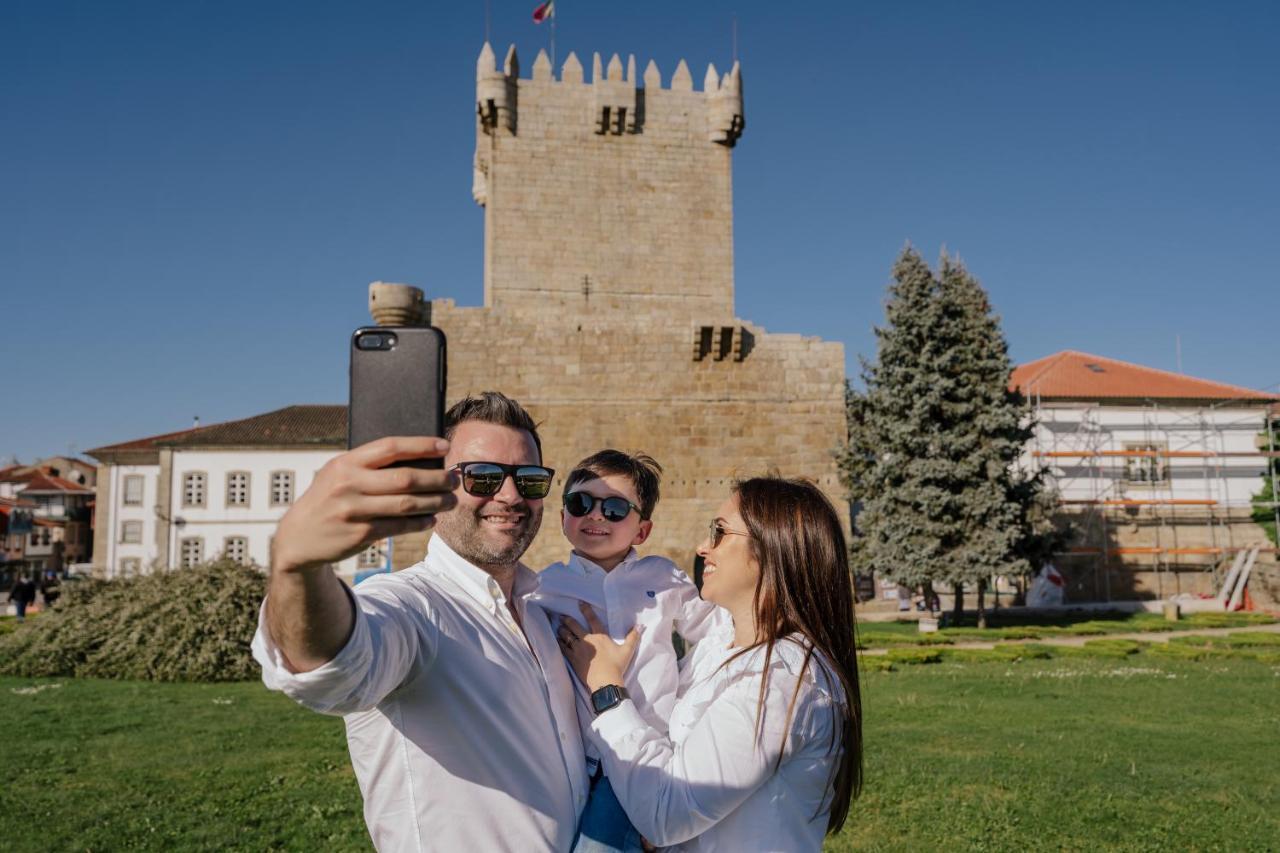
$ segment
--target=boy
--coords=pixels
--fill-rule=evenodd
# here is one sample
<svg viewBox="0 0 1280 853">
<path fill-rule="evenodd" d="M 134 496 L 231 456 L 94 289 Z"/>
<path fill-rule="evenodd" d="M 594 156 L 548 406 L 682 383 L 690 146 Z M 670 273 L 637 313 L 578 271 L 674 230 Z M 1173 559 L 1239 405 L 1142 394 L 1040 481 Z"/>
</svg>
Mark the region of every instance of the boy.
<svg viewBox="0 0 1280 853">
<path fill-rule="evenodd" d="M 659 497 L 660 465 L 649 456 L 605 449 L 582 460 L 569 475 L 564 486 L 563 532 L 573 548 L 567 561 L 550 565 L 540 573 L 536 599 L 543 608 L 583 622 L 579 601 L 590 605 L 615 640 L 622 641 L 633 626 L 640 627 L 639 644 L 626 677 L 626 690 L 643 716 L 658 729 L 665 732 L 676 697 L 679 673 L 671 631 L 694 643 L 728 622 L 728 614 L 702 599 L 688 576 L 671 561 L 659 556 L 638 557 L 634 548 L 646 541 L 652 529 L 651 516 Z M 642 839 L 632 827 L 602 772 L 598 753 L 591 741 L 589 725 L 594 716 L 589 694 L 575 678 L 579 719 L 592 782 L 591 794 L 582 816 L 575 853 L 641 850 Z"/>
</svg>

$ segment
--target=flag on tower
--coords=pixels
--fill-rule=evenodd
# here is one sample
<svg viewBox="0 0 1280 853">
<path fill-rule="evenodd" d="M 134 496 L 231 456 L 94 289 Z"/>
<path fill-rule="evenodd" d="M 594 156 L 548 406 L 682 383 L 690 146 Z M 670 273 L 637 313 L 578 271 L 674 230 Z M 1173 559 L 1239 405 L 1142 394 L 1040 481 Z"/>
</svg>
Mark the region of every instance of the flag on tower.
<svg viewBox="0 0 1280 853">
<path fill-rule="evenodd" d="M 533 20 L 537 25 L 548 19 L 554 17 L 554 0 L 549 0 L 536 7 L 532 14 Z"/>
</svg>

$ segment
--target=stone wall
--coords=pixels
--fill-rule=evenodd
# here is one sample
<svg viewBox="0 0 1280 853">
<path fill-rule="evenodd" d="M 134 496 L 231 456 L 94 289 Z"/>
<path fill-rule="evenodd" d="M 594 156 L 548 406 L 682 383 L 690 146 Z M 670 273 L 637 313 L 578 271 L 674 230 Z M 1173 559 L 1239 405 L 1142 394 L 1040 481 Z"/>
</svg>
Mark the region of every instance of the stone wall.
<svg viewBox="0 0 1280 853">
<path fill-rule="evenodd" d="M 682 61 L 666 89 L 651 62 L 640 87 L 633 61 L 594 59 L 591 83 L 571 53 L 556 80 L 544 53 L 533 66 L 533 79 L 520 79 L 513 50 L 499 72 L 487 44 L 478 67 L 475 197 L 485 208 L 485 307 L 459 307 L 450 299 L 433 299 L 430 322 L 448 335 L 449 403 L 467 394 L 495 388 L 521 401 L 541 424 L 545 462 L 557 470 L 557 483 L 546 505 L 542 531 L 525 560 L 537 569 L 569 552 L 560 530 L 560 489 L 576 461 L 604 447 L 651 454 L 665 469 L 653 533 L 642 550 L 667 556 L 686 568 L 735 478 L 769 471 L 815 479 L 847 517 L 833 453 L 845 437 L 843 345 L 795 335 L 776 335 L 734 316 L 731 149 L 743 127 L 740 71 L 736 67 L 722 77 L 709 68 L 699 92 Z M 394 554 L 397 569 L 418 559 L 426 537 L 397 542 Z"/>
<path fill-rule="evenodd" d="M 1231 564 L 1235 549 L 1256 545 L 1271 547 L 1265 531 L 1253 521 L 1247 508 L 1144 507 L 1063 514 L 1076 529 L 1076 537 L 1069 547 L 1075 552 L 1055 560 L 1066 578 L 1068 599 L 1076 601 L 1128 600 L 1164 598 L 1179 594 L 1215 595 L 1221 575 L 1214 568 Z"/>
</svg>

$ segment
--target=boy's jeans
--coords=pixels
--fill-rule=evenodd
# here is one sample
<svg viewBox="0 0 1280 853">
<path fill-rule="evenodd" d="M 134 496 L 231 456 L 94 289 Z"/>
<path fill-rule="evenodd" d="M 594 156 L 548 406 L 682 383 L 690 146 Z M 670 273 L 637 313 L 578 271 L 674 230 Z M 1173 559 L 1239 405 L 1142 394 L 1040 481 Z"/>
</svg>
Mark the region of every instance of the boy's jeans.
<svg viewBox="0 0 1280 853">
<path fill-rule="evenodd" d="M 598 767 L 592 779 L 589 797 L 581 818 L 578 837 L 573 847 L 573 853 L 640 853 L 643 849 L 641 836 L 633 827 L 616 797 L 608 780 L 603 774 L 602 769 Z"/>
</svg>

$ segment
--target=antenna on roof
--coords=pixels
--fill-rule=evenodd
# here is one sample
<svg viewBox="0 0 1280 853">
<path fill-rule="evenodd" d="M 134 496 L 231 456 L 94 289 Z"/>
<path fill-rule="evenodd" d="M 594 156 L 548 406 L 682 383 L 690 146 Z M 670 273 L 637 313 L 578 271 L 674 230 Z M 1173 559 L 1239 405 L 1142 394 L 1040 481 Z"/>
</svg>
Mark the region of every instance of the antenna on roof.
<svg viewBox="0 0 1280 853">
<path fill-rule="evenodd" d="M 195 415 L 193 419 L 193 429 L 199 428 L 200 424 L 200 420 L 198 415 Z"/>
</svg>

